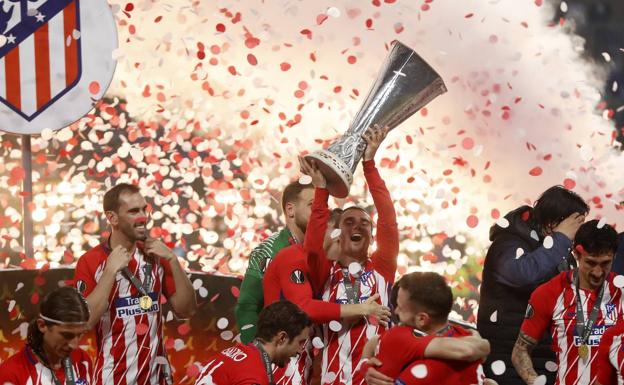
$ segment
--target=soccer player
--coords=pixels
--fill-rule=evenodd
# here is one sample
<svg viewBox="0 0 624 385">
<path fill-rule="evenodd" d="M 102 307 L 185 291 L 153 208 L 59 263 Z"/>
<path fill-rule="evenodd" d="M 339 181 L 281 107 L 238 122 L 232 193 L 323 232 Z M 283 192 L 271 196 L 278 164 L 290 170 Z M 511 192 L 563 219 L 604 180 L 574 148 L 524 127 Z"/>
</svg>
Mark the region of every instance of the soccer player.
<svg viewBox="0 0 624 385">
<path fill-rule="evenodd" d="M 429 384 L 469 385 L 482 383 L 484 378 L 480 364 L 489 352 L 489 342 L 448 321 L 453 301 L 452 291 L 442 276 L 432 272 L 415 272 L 403 276 L 394 286 L 398 287 L 395 312 L 402 325 L 390 329 L 381 335 L 376 356 L 367 363 L 363 361 L 370 356 L 372 348 L 377 345 L 375 339 L 367 344 L 361 365 L 354 379 L 354 384 L 385 385 L 400 384 L 404 385 Z"/>
<path fill-rule="evenodd" d="M 559 272 L 569 269 L 568 263 L 575 233 L 584 221 L 590 208 L 579 195 L 561 186 L 553 186 L 543 192 L 533 207 L 524 205 L 510 212 L 490 229 L 490 238 L 492 242 L 485 257 L 477 320 L 478 329 L 482 336 L 490 341 L 492 350 L 484 366 L 487 375 L 506 385 L 519 385 L 524 383 L 515 371 L 510 361 L 511 354 L 521 326 L 530 295 L 540 285 L 555 277 Z M 535 366 L 538 370 L 544 369 L 547 362 L 555 360 L 555 354 L 550 350 L 551 341 L 545 337 L 535 348 L 532 355 Z M 494 373 L 490 370 L 491 362 L 502 361 L 507 365 L 504 373 Z M 554 382 L 554 374 L 549 373 L 549 383 Z"/>
<path fill-rule="evenodd" d="M 240 292 L 235 310 L 236 321 L 241 335 L 241 342 L 246 343 L 252 342 L 256 334 L 256 326 L 258 319 L 258 315 L 264 305 L 262 281 L 266 268 L 278 251 L 288 246 L 302 243 L 311 209 L 313 198 L 313 189 L 311 185 L 304 185 L 296 181 L 289 184 L 283 191 L 281 204 L 285 219 L 286 226 L 259 244 L 251 253 L 246 271 L 240 288 Z"/>
<path fill-rule="evenodd" d="M 89 309 L 83 297 L 72 287 L 64 287 L 55 290 L 47 295 L 40 304 L 39 316 L 30 322 L 28 329 L 28 338 L 25 347 L 19 352 L 9 358 L 0 365 L 0 384 L 6 384 L 19 385 L 23 384 L 54 385 L 68 384 L 87 385 L 91 383 L 90 374 L 92 367 L 91 360 L 87 354 L 78 347 L 79 340 L 87 330 L 87 322 L 89 318 Z"/>
<path fill-rule="evenodd" d="M 293 245 L 281 250 L 274 258 L 266 270 L 263 281 L 265 306 L 284 298 L 291 301 L 301 308 L 314 322 L 320 324 L 344 318 L 373 315 L 382 323 L 389 321 L 390 312 L 388 308 L 376 302 L 379 298 L 379 294 L 375 294 L 362 303 L 352 304 L 341 304 L 314 299 L 307 266 L 306 251 L 309 240 L 307 236 L 303 245 Z M 284 369 L 278 369 L 273 373 L 277 385 L 303 384 L 309 382 L 309 373 L 312 363 L 312 346 L 308 340 L 303 351 L 289 363 L 289 367 Z M 320 222 L 321 226 L 325 227 L 318 230 L 325 233 L 323 248 L 329 258 L 336 258 L 340 250 L 337 240 L 332 238 L 331 234 L 339 220 L 342 210 L 334 209 L 328 222 Z M 310 221 L 309 226 L 315 223 Z"/>
<path fill-rule="evenodd" d="M 601 339 L 599 347 L 596 365 L 598 369 L 597 380 L 596 385 L 619 385 L 624 384 L 624 346 L 622 342 L 624 335 L 624 320 L 620 320 L 616 325 L 608 329 L 604 334 Z"/>
<path fill-rule="evenodd" d="M 177 316 L 186 318 L 193 315 L 197 306 L 193 287 L 176 256 L 162 241 L 148 237 L 147 220 L 147 203 L 135 185 L 119 184 L 105 193 L 103 205 L 104 211 L 111 226 L 111 235 L 107 240 L 84 254 L 77 262 L 74 280 L 78 291 L 86 297 L 90 311 L 89 327 L 96 326 L 97 355 L 95 361 L 93 381 L 97 385 L 106 384 L 127 385 L 164 384 L 171 381 L 169 364 L 156 365 L 157 359 L 167 361 L 163 340 L 161 294 L 165 295 Z"/>
<path fill-rule="evenodd" d="M 363 159 L 364 174 L 378 213 L 378 218 L 376 239 L 377 249 L 369 256 L 368 251 L 371 241 L 373 225 L 371 217 L 360 207 L 350 207 L 345 209 L 340 217 L 339 228 L 340 257 L 336 263 L 328 260 L 322 250 L 307 253 L 311 281 L 314 288 L 323 288 L 323 300 L 340 304 L 359 304 L 375 294 L 380 294 L 380 303 L 387 307 L 389 302 L 389 293 L 396 271 L 399 242 L 396 215 L 390 195 L 375 166 L 374 157 L 379 146 L 389 131 L 388 127 L 382 128 L 375 126 L 368 129 L 362 137 L 366 144 Z M 378 324 L 358 318 L 347 320 L 343 320 L 342 324 L 331 323 L 324 326 L 324 344 L 322 364 L 322 384 L 344 384 L 351 385 L 355 367 L 361 357 L 363 347 L 369 338 L 378 334 L 382 327 Z M 311 220 L 327 220 L 329 213 L 327 203 L 329 194 L 326 188 L 316 188 Z M 302 172 L 312 176 L 313 180 L 323 177 L 316 165 L 311 162 L 302 163 Z M 324 232 L 314 231 L 317 226 L 310 226 L 311 235 L 312 245 L 323 245 Z"/>
<path fill-rule="evenodd" d="M 309 337 L 311 322 L 307 315 L 291 302 L 287 301 L 279 301 L 268 306 L 260 312 L 257 327 L 257 337 L 252 343 L 246 344 L 239 343 L 234 346 L 224 350 L 212 358 L 203 369 L 194 385 L 273 385 L 272 364 L 282 367 L 288 363 L 290 358 L 302 351 L 305 342 Z"/>
<path fill-rule="evenodd" d="M 512 362 L 517 372 L 527 384 L 533 384 L 538 376 L 531 361 L 531 352 L 546 330 L 550 329 L 553 341 L 553 349 L 556 353 L 558 370 L 556 380 L 556 385 L 590 385 L 595 382 L 598 368 L 596 357 L 601 337 L 621 316 L 622 306 L 622 292 L 613 282 L 614 274 L 610 272 L 614 254 L 617 248 L 617 234 L 611 226 L 593 220 L 583 224 L 576 233 L 574 244 L 574 253 L 578 263 L 577 269 L 561 273 L 535 290 L 532 294 L 527 307 L 525 318 L 512 353 Z"/>
</svg>

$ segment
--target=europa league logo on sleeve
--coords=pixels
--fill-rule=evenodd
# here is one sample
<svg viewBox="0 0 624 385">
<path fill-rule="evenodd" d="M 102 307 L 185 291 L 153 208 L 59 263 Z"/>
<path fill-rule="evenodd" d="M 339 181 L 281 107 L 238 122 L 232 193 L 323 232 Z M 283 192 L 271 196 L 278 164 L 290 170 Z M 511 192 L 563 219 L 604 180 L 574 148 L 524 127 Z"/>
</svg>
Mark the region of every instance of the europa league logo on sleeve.
<svg viewBox="0 0 624 385">
<path fill-rule="evenodd" d="M 441 77 L 414 51 L 398 41 L 394 41 L 393 46 L 380 71 L 376 80 L 368 94 L 363 105 L 349 128 L 341 138 L 331 144 L 327 149 L 314 152 L 306 157 L 315 159 L 317 165 L 326 178 L 330 194 L 339 198 L 347 197 L 356 167 L 364 152 L 366 144 L 361 135 L 370 127 L 376 124 L 393 128 L 397 126 L 432 100 L 447 90 Z"/>
</svg>

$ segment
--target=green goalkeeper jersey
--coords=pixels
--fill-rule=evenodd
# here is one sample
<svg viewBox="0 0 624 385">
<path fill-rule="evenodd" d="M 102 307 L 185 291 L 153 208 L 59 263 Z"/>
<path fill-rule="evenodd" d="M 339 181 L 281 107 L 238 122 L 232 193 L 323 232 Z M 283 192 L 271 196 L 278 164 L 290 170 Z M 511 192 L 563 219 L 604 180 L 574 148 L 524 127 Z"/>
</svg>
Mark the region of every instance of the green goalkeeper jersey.
<svg viewBox="0 0 624 385">
<path fill-rule="evenodd" d="M 286 227 L 280 231 L 270 236 L 253 249 L 250 255 L 247 269 L 242 282 L 239 296 L 235 311 L 237 325 L 241 334 L 241 341 L 245 344 L 252 342 L 256 335 L 256 328 L 258 319 L 258 315 L 264 306 L 263 287 L 262 283 L 265 270 L 275 255 L 284 248 L 296 243 L 294 238 L 288 228 Z"/>
</svg>

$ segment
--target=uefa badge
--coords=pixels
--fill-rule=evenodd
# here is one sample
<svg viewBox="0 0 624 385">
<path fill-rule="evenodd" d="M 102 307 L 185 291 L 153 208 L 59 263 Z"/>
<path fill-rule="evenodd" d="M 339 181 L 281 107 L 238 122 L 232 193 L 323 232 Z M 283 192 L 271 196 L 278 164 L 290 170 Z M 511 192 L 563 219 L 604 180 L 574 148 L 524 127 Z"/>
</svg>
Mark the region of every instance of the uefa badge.
<svg viewBox="0 0 624 385">
<path fill-rule="evenodd" d="M 117 48 L 117 35 L 114 18 L 106 0 L 4 0 L 0 9 L 0 129 L 17 134 L 39 134 L 45 129 L 59 129 L 69 125 L 83 116 L 93 108 L 93 104 L 103 96 L 111 82 L 116 63 L 112 56 L 113 50 Z"/>
</svg>

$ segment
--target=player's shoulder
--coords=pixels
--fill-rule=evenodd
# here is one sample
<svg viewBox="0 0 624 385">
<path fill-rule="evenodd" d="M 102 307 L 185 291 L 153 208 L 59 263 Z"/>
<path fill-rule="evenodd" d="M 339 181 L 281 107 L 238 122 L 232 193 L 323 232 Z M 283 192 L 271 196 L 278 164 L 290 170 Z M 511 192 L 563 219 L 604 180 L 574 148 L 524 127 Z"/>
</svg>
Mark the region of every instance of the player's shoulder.
<svg viewBox="0 0 624 385">
<path fill-rule="evenodd" d="M 406 339 L 415 338 L 419 338 L 425 335 L 412 327 L 406 326 L 395 326 L 385 331 L 380 338 L 382 342 L 383 341 L 392 343 L 393 342 L 407 342 Z"/>
<path fill-rule="evenodd" d="M 29 359 L 28 359 L 25 346 L 24 347 L 1 363 L 0 364 L 0 377 L 4 378 L 8 378 L 9 376 L 21 374 L 26 375 L 28 372 Z"/>
<path fill-rule="evenodd" d="M 252 250 L 252 254 L 263 257 L 269 258 L 273 256 L 286 245 L 288 244 L 288 233 L 287 229 L 282 229 L 281 231 L 274 233 L 265 239 L 261 242 Z M 286 239 L 284 242 L 284 238 Z"/>
<path fill-rule="evenodd" d="M 81 263 L 93 264 L 97 264 L 101 262 L 106 259 L 109 253 L 108 246 L 104 243 L 102 243 L 92 248 L 79 257 L 78 262 Z"/>
<path fill-rule="evenodd" d="M 573 271 L 565 271 L 558 274 L 554 277 L 542 284 L 537 287 L 534 292 L 532 296 L 538 298 L 545 296 L 550 297 L 557 296 L 567 288 L 571 288 L 572 277 Z"/>
<path fill-rule="evenodd" d="M 278 251 L 274 257 L 269 267 L 269 269 L 272 265 L 287 264 L 291 264 L 295 263 L 299 261 L 305 261 L 305 254 L 302 245 L 297 244 L 295 245 L 288 246 Z"/>
</svg>

